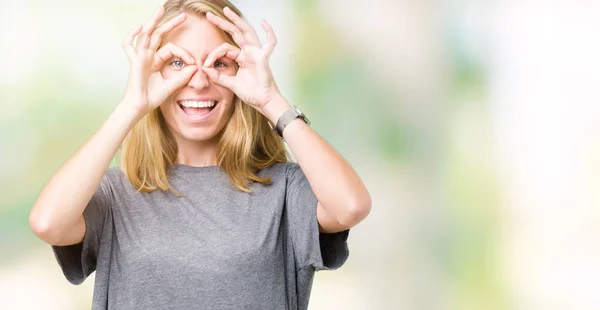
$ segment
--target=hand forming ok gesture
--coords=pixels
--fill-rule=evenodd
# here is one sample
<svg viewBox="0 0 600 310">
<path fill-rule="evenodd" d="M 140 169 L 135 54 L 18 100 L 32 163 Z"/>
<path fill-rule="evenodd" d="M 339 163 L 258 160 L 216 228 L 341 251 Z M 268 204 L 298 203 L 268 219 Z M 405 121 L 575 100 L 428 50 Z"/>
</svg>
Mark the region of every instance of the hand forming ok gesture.
<svg viewBox="0 0 600 310">
<path fill-rule="evenodd" d="M 185 50 L 171 43 L 166 44 L 157 50 L 163 36 L 185 21 L 186 16 L 183 12 L 157 28 L 156 27 L 165 12 L 162 5 L 152 18 L 143 26 L 138 26 L 127 35 L 122 44 L 130 62 L 130 69 L 128 81 L 123 101 L 131 105 L 140 114 L 144 115 L 160 105 L 173 93 L 188 82 L 197 69 L 194 58 Z M 164 79 L 160 72 L 165 62 L 174 57 L 185 60 L 189 65 L 172 78 Z M 134 47 L 133 41 L 136 35 L 137 39 Z"/>
<path fill-rule="evenodd" d="M 244 19 L 240 17 L 230 9 L 226 7 L 223 12 L 232 22 L 223 19 L 211 13 L 205 14 L 208 20 L 231 35 L 239 48 L 229 43 L 224 43 L 211 52 L 207 57 L 202 68 L 214 83 L 221 85 L 230 89 L 242 100 L 260 111 L 272 99 L 280 93 L 273 77 L 269 64 L 269 58 L 275 48 L 277 41 L 273 30 L 267 22 L 263 20 L 261 24 L 263 28 L 267 33 L 267 42 L 262 46 L 254 28 Z M 222 57 L 226 57 L 237 62 L 239 68 L 235 76 L 231 76 L 221 73 L 212 67 L 216 60 Z"/>
</svg>

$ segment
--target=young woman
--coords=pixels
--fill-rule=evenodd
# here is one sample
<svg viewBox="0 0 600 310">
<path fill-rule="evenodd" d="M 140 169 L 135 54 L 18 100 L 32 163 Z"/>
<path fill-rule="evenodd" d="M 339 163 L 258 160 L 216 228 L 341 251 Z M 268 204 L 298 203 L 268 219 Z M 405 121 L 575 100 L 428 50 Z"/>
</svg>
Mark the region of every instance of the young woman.
<svg viewBox="0 0 600 310">
<path fill-rule="evenodd" d="M 52 246 L 59 264 L 70 283 L 79 284 L 96 270 L 93 309 L 307 309 L 314 271 L 339 268 L 348 257 L 347 240 L 349 229 L 365 218 L 371 209 L 371 196 L 350 165 L 307 124 L 305 116 L 281 96 L 267 62 L 276 45 L 276 37 L 271 27 L 263 20 L 262 26 L 267 33 L 267 42 L 261 45 L 255 31 L 232 4 L 225 0 L 168 0 L 145 25 L 136 27 L 123 41 L 123 47 L 130 61 L 129 79 L 123 99 L 101 128 L 45 185 L 30 214 L 30 225 L 35 234 Z M 107 168 L 120 145 L 122 149 L 120 168 Z M 288 145 L 298 163 L 289 162 L 282 138 Z"/>
</svg>

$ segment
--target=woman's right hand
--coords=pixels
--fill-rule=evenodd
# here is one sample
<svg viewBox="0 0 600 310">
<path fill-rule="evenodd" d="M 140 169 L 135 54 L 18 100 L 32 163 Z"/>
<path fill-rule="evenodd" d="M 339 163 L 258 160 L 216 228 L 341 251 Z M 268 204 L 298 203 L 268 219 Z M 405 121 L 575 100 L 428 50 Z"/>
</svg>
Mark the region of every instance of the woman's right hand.
<svg viewBox="0 0 600 310">
<path fill-rule="evenodd" d="M 166 44 L 157 50 L 163 36 L 185 21 L 186 14 L 182 13 L 157 28 L 156 26 L 164 14 L 164 8 L 161 6 L 154 16 L 143 27 L 140 25 L 130 32 L 123 41 L 122 45 L 130 61 L 130 70 L 126 89 L 122 104 L 132 107 L 141 117 L 156 108 L 177 90 L 186 84 L 197 69 L 194 58 L 185 50 L 171 43 Z M 175 57 L 179 59 L 188 65 L 175 76 L 168 79 L 163 78 L 160 71 L 166 62 Z M 137 35 L 135 46 L 133 42 Z"/>
</svg>

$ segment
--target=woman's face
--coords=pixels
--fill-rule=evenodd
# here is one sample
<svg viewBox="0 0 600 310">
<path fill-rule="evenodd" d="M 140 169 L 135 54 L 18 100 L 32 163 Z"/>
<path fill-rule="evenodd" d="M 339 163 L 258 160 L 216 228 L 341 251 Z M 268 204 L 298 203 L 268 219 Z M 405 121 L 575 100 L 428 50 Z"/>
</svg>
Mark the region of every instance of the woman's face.
<svg viewBox="0 0 600 310">
<path fill-rule="evenodd" d="M 191 54 L 199 68 L 191 78 L 189 82 L 167 99 L 160 107 L 161 111 L 170 130 L 177 140 L 184 139 L 190 141 L 208 141 L 214 138 L 223 129 L 233 112 L 233 105 L 234 93 L 227 88 L 212 83 L 201 67 L 208 54 L 220 45 L 225 42 L 216 27 L 205 19 L 189 12 L 185 21 L 165 37 L 164 43 L 170 42 L 182 48 Z M 161 73 L 165 79 L 171 78 L 187 65 L 182 59 L 175 57 L 166 61 Z M 214 68 L 227 75 L 236 75 L 237 66 L 234 61 L 226 58 L 221 58 L 214 64 Z"/>
</svg>

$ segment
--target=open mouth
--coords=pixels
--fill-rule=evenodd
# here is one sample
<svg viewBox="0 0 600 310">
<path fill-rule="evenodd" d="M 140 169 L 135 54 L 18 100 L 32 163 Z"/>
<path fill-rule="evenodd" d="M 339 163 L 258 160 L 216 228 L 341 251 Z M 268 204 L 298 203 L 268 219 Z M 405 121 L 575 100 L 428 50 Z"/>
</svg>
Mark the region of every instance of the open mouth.
<svg viewBox="0 0 600 310">
<path fill-rule="evenodd" d="M 208 101 L 196 101 L 184 100 L 180 100 L 176 102 L 181 110 L 182 109 L 185 114 L 195 119 L 202 118 L 210 113 L 218 105 L 219 101 L 214 100 Z"/>
</svg>

